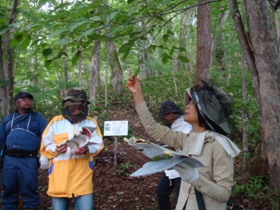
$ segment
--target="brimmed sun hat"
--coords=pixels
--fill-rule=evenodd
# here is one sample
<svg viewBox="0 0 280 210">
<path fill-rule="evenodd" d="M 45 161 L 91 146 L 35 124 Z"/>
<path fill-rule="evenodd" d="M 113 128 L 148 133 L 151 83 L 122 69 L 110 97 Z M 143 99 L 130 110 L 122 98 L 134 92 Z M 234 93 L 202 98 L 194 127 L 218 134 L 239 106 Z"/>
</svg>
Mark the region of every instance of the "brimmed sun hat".
<svg viewBox="0 0 280 210">
<path fill-rule="evenodd" d="M 201 115 L 205 120 L 208 126 L 213 130 L 217 132 L 217 129 L 220 129 L 227 134 L 231 133 L 228 121 L 228 119 L 231 113 L 231 107 L 232 101 L 228 95 L 224 92 L 210 85 L 203 80 L 200 85 L 197 85 L 191 88 L 186 89 L 185 98 L 185 106 L 192 100 L 197 106 L 198 110 Z"/>
</svg>

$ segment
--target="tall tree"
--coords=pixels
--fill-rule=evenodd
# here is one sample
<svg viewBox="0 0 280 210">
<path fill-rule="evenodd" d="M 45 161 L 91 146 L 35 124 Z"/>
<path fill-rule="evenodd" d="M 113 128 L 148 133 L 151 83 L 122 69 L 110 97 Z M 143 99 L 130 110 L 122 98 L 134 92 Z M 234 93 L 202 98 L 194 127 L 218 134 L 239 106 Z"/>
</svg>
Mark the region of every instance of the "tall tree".
<svg viewBox="0 0 280 210">
<path fill-rule="evenodd" d="M 111 79 L 113 87 L 113 91 L 117 94 L 120 94 L 122 90 L 123 72 L 121 65 L 119 61 L 118 54 L 115 45 L 114 41 L 110 41 L 110 40 L 106 42 L 107 49 L 109 57 L 109 64 L 112 70 Z"/>
<path fill-rule="evenodd" d="M 96 90 L 98 85 L 98 80 L 97 78 L 99 74 L 100 70 L 100 49 L 101 43 L 102 42 L 98 41 L 94 43 L 94 46 L 92 51 L 91 60 L 91 66 L 89 87 L 90 91 L 90 100 L 91 100 L 95 103 L 96 94 Z"/>
<path fill-rule="evenodd" d="M 199 0 L 198 3 L 201 4 L 198 8 L 197 17 L 197 51 L 196 64 L 197 62 L 196 71 L 196 78 L 195 82 L 196 84 L 200 82 L 202 80 L 208 81 L 210 78 L 211 53 L 211 23 L 210 8 L 210 4 L 205 4 L 208 0 Z"/>
<path fill-rule="evenodd" d="M 275 188 L 280 189 L 280 154 L 279 150 L 280 146 L 280 83 L 280 63 L 278 47 L 277 45 L 278 41 L 273 28 L 267 1 L 258 1 L 248 0 L 243 2 L 246 8 L 247 23 L 248 33 L 246 33 L 244 27 L 245 23 L 242 21 L 236 0 L 229 0 L 229 4 L 231 12 L 235 25 L 239 41 L 244 55 L 252 76 L 253 86 L 260 112 L 260 118 L 262 140 L 261 145 L 261 157 L 263 161 L 263 167 L 264 171 L 268 171 L 271 188 Z"/>
<path fill-rule="evenodd" d="M 1 53 L 1 60 L 2 65 L 0 71 L 2 80 L 0 88 L 1 100 L 1 108 L 3 116 L 9 112 L 12 108 L 13 84 L 14 85 L 13 63 L 13 50 L 11 47 L 11 38 L 13 29 L 14 28 L 10 26 L 14 23 L 16 16 L 17 12 L 16 14 L 18 4 L 18 0 L 14 0 L 10 10 L 10 12 L 7 25 L 8 25 L 9 29 L 5 33 L 3 37 L 3 43 L 1 38 L 1 50 L 3 45 L 4 47 L 5 54 L 6 56 L 5 63 L 2 63 L 3 59 L 3 53 Z"/>
</svg>

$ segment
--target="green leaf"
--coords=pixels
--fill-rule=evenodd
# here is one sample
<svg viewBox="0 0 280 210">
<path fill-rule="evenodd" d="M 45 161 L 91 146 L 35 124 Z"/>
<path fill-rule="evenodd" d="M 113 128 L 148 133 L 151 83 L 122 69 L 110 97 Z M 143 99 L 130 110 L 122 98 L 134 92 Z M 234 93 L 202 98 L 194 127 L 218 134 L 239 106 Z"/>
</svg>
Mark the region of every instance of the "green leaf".
<svg viewBox="0 0 280 210">
<path fill-rule="evenodd" d="M 48 38 L 53 38 L 53 37 L 61 35 L 64 31 L 65 33 L 65 29 L 59 29 L 61 30 L 57 30 L 52 32 L 48 35 L 50 37 Z"/>
<path fill-rule="evenodd" d="M 14 47 L 18 45 L 18 41 L 16 39 L 12 39 L 10 43 L 12 47 Z"/>
<path fill-rule="evenodd" d="M 61 38 L 58 42 L 58 44 L 63 45 L 67 45 L 69 42 L 69 40 L 64 38 L 62 40 Z"/>
<path fill-rule="evenodd" d="M 6 25 L 2 26 L 0 28 L 0 35 L 4 34 L 4 33 L 10 29 L 10 27 Z"/>
<path fill-rule="evenodd" d="M 21 42 L 23 38 L 23 34 L 19 34 L 15 36 L 15 39 L 19 42 Z"/>
<path fill-rule="evenodd" d="M 29 45 L 31 41 L 31 36 L 28 34 L 26 34 L 23 39 L 21 43 L 21 46 L 25 51 Z"/>
<path fill-rule="evenodd" d="M 37 7 L 38 9 L 42 7 L 48 0 L 39 0 L 38 6 Z"/>
<path fill-rule="evenodd" d="M 180 56 L 182 55 L 178 56 L 178 59 L 182 61 L 183 62 L 187 63 L 191 61 L 185 56 Z"/>
<path fill-rule="evenodd" d="M 165 43 L 166 41 L 167 43 L 169 36 L 168 34 L 164 34 L 162 37 Z"/>
<path fill-rule="evenodd" d="M 151 44 L 148 49 L 149 52 L 154 52 L 156 48 L 156 45 Z"/>
<path fill-rule="evenodd" d="M 114 20 L 115 16 L 119 13 L 116 11 L 111 13 L 110 14 L 107 18 L 107 22 L 110 22 L 113 18 Z"/>
<path fill-rule="evenodd" d="M 83 26 L 83 25 L 88 23 L 88 21 L 79 21 L 81 22 L 76 22 L 71 24 L 70 27 L 70 32 L 72 32 L 79 27 Z"/>
<path fill-rule="evenodd" d="M 81 56 L 81 51 L 79 51 L 73 56 L 72 61 L 72 65 L 76 65 L 79 60 Z"/>
<path fill-rule="evenodd" d="M 122 60 L 125 60 L 127 57 L 129 53 L 129 51 L 128 51 L 124 52 L 124 53 L 122 57 Z"/>
<path fill-rule="evenodd" d="M 162 61 L 165 65 L 167 63 L 170 58 L 171 60 L 171 58 L 168 54 L 164 53 L 162 56 Z"/>
<path fill-rule="evenodd" d="M 96 31 L 95 30 L 93 27 L 92 29 L 90 29 L 84 32 L 79 36 L 78 40 L 82 40 L 81 39 L 90 35 L 94 32 L 92 31 Z"/>
<path fill-rule="evenodd" d="M 50 65 L 52 64 L 52 60 L 51 59 L 49 60 L 45 60 L 45 67 L 48 69 L 50 69 Z"/>
<path fill-rule="evenodd" d="M 91 21 L 97 22 L 103 20 L 98 16 L 93 16 L 88 19 Z"/>
<path fill-rule="evenodd" d="M 51 48 L 47 48 L 43 50 L 42 53 L 45 58 L 47 58 L 51 53 L 52 55 L 52 51 L 53 52 Z"/>
<path fill-rule="evenodd" d="M 167 30 L 167 34 L 171 35 L 175 35 L 171 30 Z"/>
<path fill-rule="evenodd" d="M 128 43 L 123 44 L 119 49 L 118 52 L 121 53 L 129 52 L 133 45 L 134 44 Z"/>
</svg>

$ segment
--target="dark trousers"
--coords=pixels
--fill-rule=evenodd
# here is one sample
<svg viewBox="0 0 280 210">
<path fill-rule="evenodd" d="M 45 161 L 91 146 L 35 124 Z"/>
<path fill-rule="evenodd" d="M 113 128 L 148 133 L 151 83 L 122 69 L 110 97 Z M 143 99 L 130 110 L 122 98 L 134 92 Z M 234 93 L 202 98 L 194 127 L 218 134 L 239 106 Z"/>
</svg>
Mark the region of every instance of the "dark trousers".
<svg viewBox="0 0 280 210">
<path fill-rule="evenodd" d="M 16 210 L 18 203 L 19 195 L 21 195 L 25 209 L 37 209 L 40 203 L 40 196 L 38 190 L 38 163 L 36 157 L 30 158 L 21 158 L 11 157 L 6 155 L 5 158 L 4 165 L 2 171 L 2 210 Z"/>
<path fill-rule="evenodd" d="M 181 179 L 182 178 L 169 179 L 164 172 L 161 178 L 158 183 L 157 189 L 158 205 L 158 209 L 161 210 L 171 210 L 170 199 L 170 195 L 175 187 L 177 200 L 178 198 L 180 189 Z"/>
</svg>

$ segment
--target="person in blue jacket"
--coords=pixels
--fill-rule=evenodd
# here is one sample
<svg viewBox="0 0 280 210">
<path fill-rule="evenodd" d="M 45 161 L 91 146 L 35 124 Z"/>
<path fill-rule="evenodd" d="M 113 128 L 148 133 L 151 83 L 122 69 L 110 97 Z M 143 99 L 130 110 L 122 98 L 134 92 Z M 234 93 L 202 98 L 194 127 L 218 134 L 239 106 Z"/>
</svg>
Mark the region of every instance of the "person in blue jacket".
<svg viewBox="0 0 280 210">
<path fill-rule="evenodd" d="M 32 103 L 34 98 L 29 92 L 19 92 L 14 98 L 16 110 L 12 113 L 5 116 L 0 126 L 0 145 L 6 144 L 6 154 L 4 160 L 2 172 L 2 210 L 16 210 L 18 205 L 19 195 L 21 195 L 24 207 L 25 210 L 37 210 L 40 203 L 40 196 L 38 190 L 38 170 L 39 164 L 37 158 L 41 140 L 41 136 L 47 124 L 47 122 L 44 117 L 39 113 L 32 110 Z"/>
</svg>

